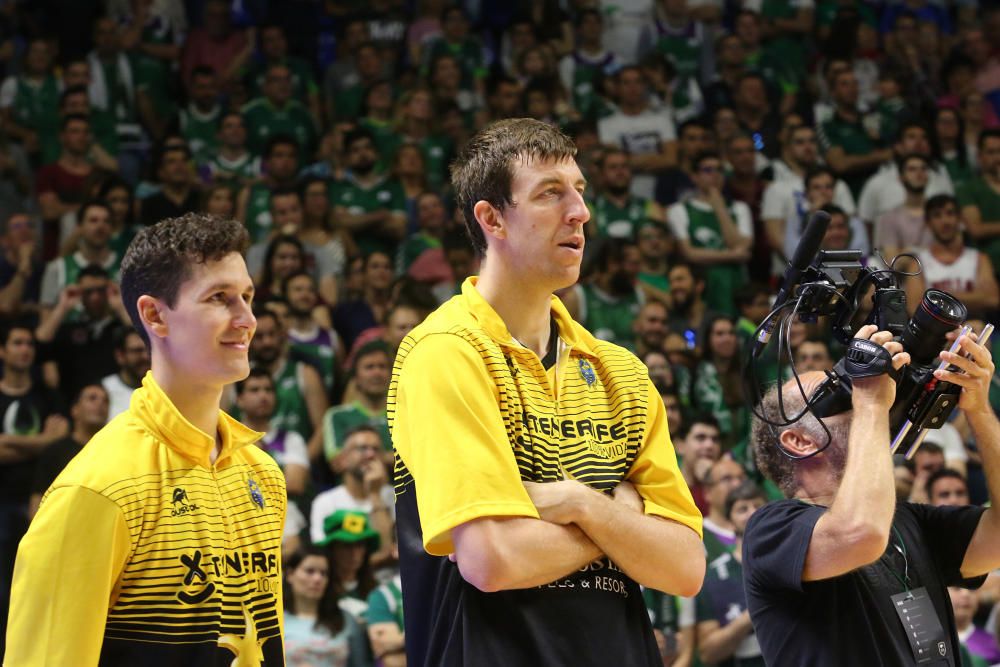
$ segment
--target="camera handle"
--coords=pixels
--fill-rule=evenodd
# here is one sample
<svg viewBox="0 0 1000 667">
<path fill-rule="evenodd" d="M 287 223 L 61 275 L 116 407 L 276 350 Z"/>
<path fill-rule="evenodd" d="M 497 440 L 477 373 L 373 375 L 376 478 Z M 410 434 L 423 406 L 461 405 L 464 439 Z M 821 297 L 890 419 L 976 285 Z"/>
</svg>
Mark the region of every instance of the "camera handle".
<svg viewBox="0 0 1000 667">
<path fill-rule="evenodd" d="M 894 454 L 905 446 L 905 459 L 910 460 L 921 445 L 929 429 L 938 429 L 946 422 L 958 404 L 961 388 L 949 382 L 936 380 L 932 374 L 924 386 L 924 392 L 914 404 L 909 416 L 891 442 L 890 452 Z M 994 330 L 993 324 L 986 324 L 976 339 L 981 344 L 986 344 Z M 948 350 L 955 354 L 959 348 L 958 338 L 971 332 L 971 327 L 966 325 Z M 942 361 L 937 368 L 943 370 L 950 366 L 947 362 Z"/>
</svg>

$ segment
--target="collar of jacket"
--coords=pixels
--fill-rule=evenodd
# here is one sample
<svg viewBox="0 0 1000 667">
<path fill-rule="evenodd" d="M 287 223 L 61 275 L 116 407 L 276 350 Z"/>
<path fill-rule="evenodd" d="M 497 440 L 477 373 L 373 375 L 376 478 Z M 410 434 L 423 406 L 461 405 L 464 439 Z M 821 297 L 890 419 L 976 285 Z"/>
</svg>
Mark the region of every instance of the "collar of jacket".
<svg viewBox="0 0 1000 667">
<path fill-rule="evenodd" d="M 142 382 L 142 386 L 134 391 L 130 405 L 131 412 L 157 439 L 185 457 L 207 468 L 211 468 L 210 453 L 215 445 L 215 438 L 194 426 L 177 408 L 153 377 L 152 371 L 148 371 Z M 242 447 L 253 444 L 265 435 L 247 427 L 220 409 L 218 429 L 221 440 L 221 446 L 216 465 Z"/>
<path fill-rule="evenodd" d="M 473 276 L 466 279 L 462 286 L 462 296 L 469 311 L 488 335 L 499 343 L 507 346 L 518 345 L 501 318 L 475 287 L 479 277 Z M 597 356 L 585 338 L 580 335 L 579 326 L 572 318 L 558 296 L 551 295 L 551 312 L 556 321 L 559 331 L 559 335 L 571 349 L 591 357 Z"/>
</svg>

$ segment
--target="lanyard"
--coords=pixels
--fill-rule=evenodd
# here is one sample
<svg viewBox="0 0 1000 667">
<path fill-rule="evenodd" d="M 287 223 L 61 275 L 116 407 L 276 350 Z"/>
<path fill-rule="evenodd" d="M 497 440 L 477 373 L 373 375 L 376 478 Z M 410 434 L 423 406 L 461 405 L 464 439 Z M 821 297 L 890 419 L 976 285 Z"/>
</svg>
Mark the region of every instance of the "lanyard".
<svg viewBox="0 0 1000 667">
<path fill-rule="evenodd" d="M 902 576 L 891 567 L 886 565 L 890 572 L 900 583 L 906 592 L 910 593 L 910 580 L 908 572 L 908 559 L 905 544 L 900 533 L 896 527 L 892 525 L 892 529 L 898 541 L 892 543 L 893 548 L 901 555 L 903 559 L 904 567 Z"/>
</svg>

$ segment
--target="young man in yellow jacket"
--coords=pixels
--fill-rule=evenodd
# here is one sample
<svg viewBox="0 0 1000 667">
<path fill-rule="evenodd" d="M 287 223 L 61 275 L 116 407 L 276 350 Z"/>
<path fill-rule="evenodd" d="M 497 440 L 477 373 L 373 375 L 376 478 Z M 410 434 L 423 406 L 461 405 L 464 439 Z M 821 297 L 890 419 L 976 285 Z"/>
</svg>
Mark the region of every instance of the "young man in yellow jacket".
<svg viewBox="0 0 1000 667">
<path fill-rule="evenodd" d="M 152 368 L 132 397 L 130 408 L 103 428 L 52 483 L 17 553 L 8 628 L 5 665 L 157 665 L 248 664 L 270 666 L 283 664 L 280 544 L 286 505 L 284 478 L 274 460 L 251 443 L 262 437 L 219 410 L 222 387 L 249 375 L 248 348 L 257 323 L 251 311 L 254 288 L 241 254 L 247 246 L 247 232 L 238 222 L 192 214 L 163 221 L 138 233 L 122 262 L 121 295 L 136 328 L 151 347 Z"/>
</svg>

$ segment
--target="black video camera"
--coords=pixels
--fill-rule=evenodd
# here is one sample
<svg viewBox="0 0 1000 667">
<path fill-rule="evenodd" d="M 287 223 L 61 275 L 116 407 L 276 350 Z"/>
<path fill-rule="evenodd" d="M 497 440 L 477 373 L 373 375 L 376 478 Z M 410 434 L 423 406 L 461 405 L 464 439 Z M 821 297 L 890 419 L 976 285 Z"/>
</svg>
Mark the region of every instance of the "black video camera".
<svg viewBox="0 0 1000 667">
<path fill-rule="evenodd" d="M 783 414 L 780 424 L 757 412 L 762 388 L 756 377 L 756 364 L 780 320 L 783 333 L 785 320 L 795 317 L 804 322 L 814 322 L 821 316 L 831 317 L 834 338 L 849 347 L 856 328 L 869 323 L 892 333 L 910 355 L 911 363 L 902 369 L 897 377 L 896 397 L 889 414 L 893 453 L 903 452 L 909 459 L 919 447 L 928 429 L 941 428 L 957 405 L 961 388 L 953 383 L 938 381 L 933 374 L 942 365 L 938 359 L 940 352 L 948 347 L 947 334 L 964 324 L 968 314 L 966 306 L 948 292 L 932 289 L 926 291 L 912 318 L 907 317 L 906 294 L 897 282 L 901 273 L 893 268 L 873 268 L 862 264 L 861 252 L 857 250 L 829 251 L 818 249 L 831 219 L 827 213 L 820 211 L 812 215 L 786 272 L 774 308 L 758 328 L 744 367 L 744 391 L 754 413 L 771 426 L 786 426 L 802 418 L 807 410 L 819 419 L 851 410 L 852 380 L 845 367 L 849 356 L 838 362 L 823 383 L 806 402 L 806 409 L 791 418 Z M 863 323 L 856 323 L 856 315 L 870 291 L 872 307 Z M 779 336 L 779 362 L 782 344 L 791 355 L 786 336 Z M 992 331 L 991 324 L 978 337 L 984 344 Z"/>
</svg>

